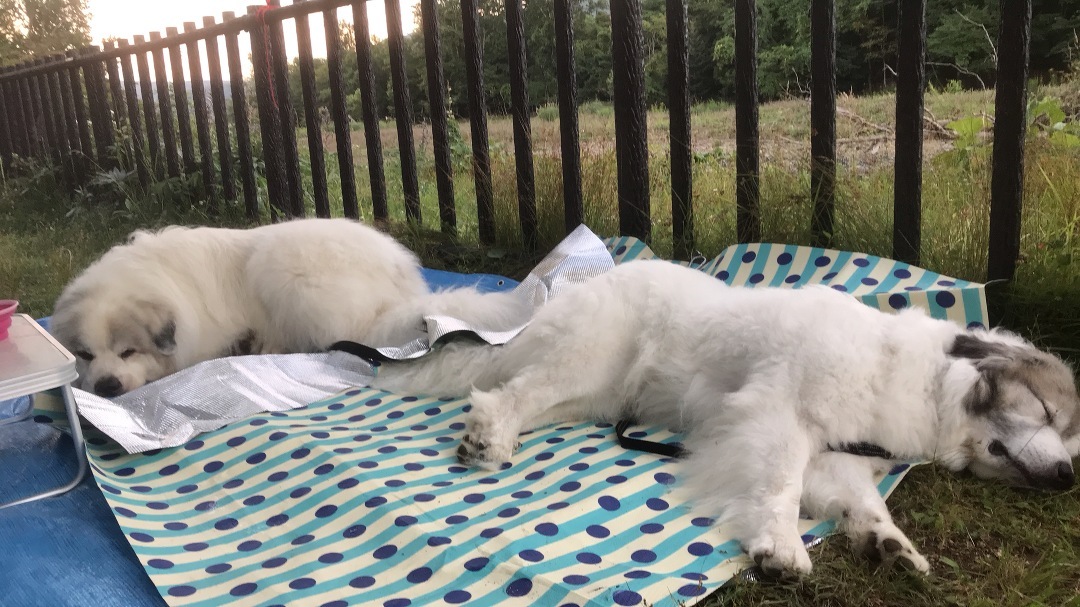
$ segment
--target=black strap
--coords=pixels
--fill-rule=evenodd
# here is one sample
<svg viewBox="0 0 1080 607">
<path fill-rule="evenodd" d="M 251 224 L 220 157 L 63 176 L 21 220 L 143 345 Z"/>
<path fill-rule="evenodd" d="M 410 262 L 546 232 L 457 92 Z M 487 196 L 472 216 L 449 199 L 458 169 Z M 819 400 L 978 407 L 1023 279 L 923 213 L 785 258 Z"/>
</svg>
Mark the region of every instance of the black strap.
<svg viewBox="0 0 1080 607">
<path fill-rule="evenodd" d="M 836 446 L 830 445 L 827 446 L 828 450 L 835 452 L 839 452 L 866 457 L 876 457 L 889 460 L 896 459 L 894 455 L 889 451 L 878 445 L 866 442 L 857 442 L 853 443 L 841 443 Z"/>
<path fill-rule="evenodd" d="M 615 431 L 619 444 L 623 449 L 641 451 L 656 454 L 664 457 L 675 458 L 679 458 L 685 456 L 685 450 L 680 446 L 667 443 L 663 443 L 639 439 L 627 436 L 625 433 L 627 429 L 635 423 L 634 420 L 625 419 L 618 422 L 615 427 Z"/>
<path fill-rule="evenodd" d="M 342 351 L 356 356 L 376 365 L 391 359 L 381 354 L 374 348 L 360 343 L 349 341 L 339 341 L 329 346 L 328 351 Z"/>
</svg>

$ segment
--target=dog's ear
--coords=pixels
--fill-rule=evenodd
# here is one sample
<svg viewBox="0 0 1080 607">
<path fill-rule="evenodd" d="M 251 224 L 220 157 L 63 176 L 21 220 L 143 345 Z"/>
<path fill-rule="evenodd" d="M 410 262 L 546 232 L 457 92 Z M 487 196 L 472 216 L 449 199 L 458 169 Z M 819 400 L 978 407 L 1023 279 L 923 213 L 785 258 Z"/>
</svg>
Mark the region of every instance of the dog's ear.
<svg viewBox="0 0 1080 607">
<path fill-rule="evenodd" d="M 162 326 L 157 332 L 152 335 L 152 340 L 155 347 L 164 355 L 172 355 L 176 349 L 176 326 L 175 321 L 170 318 Z"/>
<path fill-rule="evenodd" d="M 980 375 L 964 398 L 964 406 L 970 414 L 985 415 L 993 409 L 998 397 L 998 385 L 1001 373 L 1010 363 L 1012 359 L 1009 345 L 986 340 L 970 333 L 959 334 L 948 352 L 948 356 L 969 361 Z"/>
<path fill-rule="evenodd" d="M 143 302 L 136 303 L 139 319 L 147 335 L 149 343 L 162 355 L 170 356 L 175 353 L 177 345 L 176 338 L 177 325 L 174 311 L 170 306 L 155 302 Z"/>
</svg>

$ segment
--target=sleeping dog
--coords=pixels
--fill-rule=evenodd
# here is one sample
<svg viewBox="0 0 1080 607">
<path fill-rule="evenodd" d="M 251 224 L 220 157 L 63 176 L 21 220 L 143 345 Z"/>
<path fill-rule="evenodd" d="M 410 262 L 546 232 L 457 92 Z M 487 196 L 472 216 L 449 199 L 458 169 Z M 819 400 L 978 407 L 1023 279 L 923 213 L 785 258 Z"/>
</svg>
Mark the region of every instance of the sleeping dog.
<svg viewBox="0 0 1080 607">
<path fill-rule="evenodd" d="M 472 406 L 458 456 L 463 462 L 491 469 L 512 458 L 519 433 L 557 421 L 583 419 L 626 420 L 678 426 L 687 432 L 686 478 L 703 512 L 733 525 L 735 537 L 768 575 L 790 579 L 809 573 L 812 563 L 796 529 L 800 510 L 816 518 L 836 518 L 859 549 L 889 562 L 900 560 L 925 573 L 930 565 L 893 522 L 873 480 L 875 471 L 889 467 L 887 460 L 830 451 L 830 446 L 866 442 L 882 447 L 899 460 L 933 460 L 954 471 L 968 469 L 981 477 L 1036 489 L 1065 490 L 1075 482 L 1071 459 L 1080 453 L 1080 405 L 1071 370 L 1060 360 L 1007 331 L 969 330 L 912 308 L 893 315 L 867 307 L 850 296 L 825 287 L 786 289 L 730 287 L 706 274 L 662 261 L 635 261 L 621 265 L 545 305 L 518 337 L 501 347 L 454 342 L 415 362 L 384 364 L 374 385 L 383 389 L 441 395 L 469 395 Z"/>
</svg>

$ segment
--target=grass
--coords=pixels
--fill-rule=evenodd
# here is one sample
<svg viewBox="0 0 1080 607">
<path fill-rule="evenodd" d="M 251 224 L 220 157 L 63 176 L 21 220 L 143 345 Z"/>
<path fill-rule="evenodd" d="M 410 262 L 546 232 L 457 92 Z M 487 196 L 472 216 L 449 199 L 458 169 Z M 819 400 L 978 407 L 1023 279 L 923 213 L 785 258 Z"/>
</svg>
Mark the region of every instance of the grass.
<svg viewBox="0 0 1080 607">
<path fill-rule="evenodd" d="M 850 554 L 845 538 L 834 538 L 811 551 L 816 573 L 797 585 L 739 585 L 711 596 L 706 605 L 810 605 L 849 606 L 908 605 L 1080 606 L 1080 490 L 1050 495 L 1005 489 L 929 466 L 917 467 L 889 500 L 898 524 L 932 563 L 934 574 L 925 579 L 903 571 L 877 570 Z M 178 223 L 246 225 L 236 204 L 211 217 L 200 204 L 179 210 L 166 195 L 145 196 L 124 187 L 100 187 L 95 201 L 72 201 L 48 168 L 36 167 L 30 177 L 7 178 L 0 187 L 0 295 L 18 297 L 29 314 L 46 316 L 62 286 L 110 246 L 136 228 Z M 415 126 L 424 221 L 421 226 L 405 226 L 395 125 L 382 125 L 393 232 L 415 249 L 429 266 L 464 271 L 496 272 L 519 277 L 563 234 L 557 112 L 544 108 L 532 122 L 541 244 L 535 253 L 519 251 L 512 124 L 507 118 L 491 117 L 492 165 L 499 247 L 490 251 L 477 246 L 474 190 L 468 164 L 468 123 L 458 125 L 463 138 L 456 141 L 455 189 L 460 235 L 456 240 L 440 236 L 430 130 Z M 996 315 L 1008 326 L 1075 361 L 1080 359 L 1080 271 L 1080 155 L 1033 135 L 1028 143 L 1021 262 L 1013 284 L 993 287 Z M 923 197 L 923 265 L 941 273 L 980 281 L 985 278 L 990 167 L 988 145 L 957 151 L 951 139 L 930 128 L 925 146 Z M 891 251 L 892 153 L 888 126 L 892 121 L 892 96 L 839 99 L 839 169 L 836 246 L 888 256 Z M 804 100 L 788 100 L 761 107 L 764 241 L 809 243 L 808 106 Z M 694 108 L 694 179 L 697 249 L 709 257 L 735 241 L 733 110 L 719 103 Z M 587 103 L 581 115 L 586 222 L 600 235 L 618 233 L 611 107 Z M 653 248 L 663 255 L 671 254 L 666 118 L 660 110 L 649 114 Z M 928 94 L 926 107 L 939 123 L 992 110 L 992 92 Z M 362 130 L 353 134 L 360 205 L 365 219 L 371 220 Z M 341 214 L 336 155 L 327 158 L 333 213 Z M 1076 81 L 1039 93 L 1080 100 Z M 325 136 L 325 148 L 333 150 L 333 137 Z"/>
</svg>

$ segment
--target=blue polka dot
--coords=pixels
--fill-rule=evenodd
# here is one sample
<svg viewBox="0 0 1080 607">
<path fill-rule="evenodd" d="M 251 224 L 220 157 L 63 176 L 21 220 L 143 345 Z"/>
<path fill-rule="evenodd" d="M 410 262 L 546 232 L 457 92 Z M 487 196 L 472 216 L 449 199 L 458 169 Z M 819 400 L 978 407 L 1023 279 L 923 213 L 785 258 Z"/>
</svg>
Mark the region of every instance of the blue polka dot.
<svg viewBox="0 0 1080 607">
<path fill-rule="evenodd" d="M 164 559 L 151 559 L 146 563 L 151 567 L 157 569 L 169 569 L 174 566 L 174 562 Z"/>
<path fill-rule="evenodd" d="M 581 552 L 576 555 L 576 560 L 584 564 L 597 564 L 601 562 L 601 557 L 595 553 L 587 552 Z"/>
<path fill-rule="evenodd" d="M 544 555 L 540 551 L 529 549 L 519 551 L 518 556 L 524 560 L 530 562 L 539 562 L 544 559 Z"/>
<path fill-rule="evenodd" d="M 325 518 L 331 516 L 338 511 L 338 507 L 335 505 L 325 505 L 316 510 L 315 516 L 319 518 Z"/>
<path fill-rule="evenodd" d="M 441 536 L 434 536 L 427 539 L 427 544 L 432 547 L 436 547 L 442 545 L 451 544 L 451 539 L 447 537 Z"/>
<path fill-rule="evenodd" d="M 515 516 L 521 511 L 517 507 L 511 507 L 503 510 L 499 512 L 497 516 L 503 518 L 507 518 Z"/>
<path fill-rule="evenodd" d="M 291 544 L 296 545 L 302 545 L 310 542 L 316 538 L 312 535 L 306 534 L 296 538 L 291 541 Z"/>
<path fill-rule="evenodd" d="M 333 471 L 334 467 L 333 464 L 328 463 L 318 466 L 314 471 L 314 475 L 323 475 Z"/>
<path fill-rule="evenodd" d="M 595 538 L 607 538 L 610 534 L 610 530 L 603 526 L 593 524 L 595 525 L 589 525 L 586 529 L 587 534 Z"/>
<path fill-rule="evenodd" d="M 387 414 L 387 418 L 392 419 L 397 419 L 403 417 L 404 413 L 401 411 L 393 411 Z"/>
<path fill-rule="evenodd" d="M 598 448 L 594 447 L 583 447 L 579 449 L 579 452 L 583 454 L 594 454 L 598 452 Z"/>
<path fill-rule="evenodd" d="M 590 579 L 589 577 L 582 575 L 568 575 L 563 578 L 563 582 L 570 585 L 581 585 L 589 583 Z"/>
<path fill-rule="evenodd" d="M 288 436 L 288 434 L 280 431 L 275 432 L 270 434 L 268 438 L 269 440 L 274 441 L 280 440 Z"/>
<path fill-rule="evenodd" d="M 351 587 L 360 589 L 369 587 L 375 584 L 375 580 L 372 576 L 360 576 L 350 580 L 349 585 Z"/>
<path fill-rule="evenodd" d="M 891 308 L 898 310 L 907 307 L 908 303 L 907 299 L 904 295 L 900 294 L 893 294 L 888 298 L 888 302 Z"/>
<path fill-rule="evenodd" d="M 397 447 L 391 445 L 387 445 L 389 446 L 380 447 L 377 451 L 382 454 L 386 454 L 391 453 L 397 451 Z"/>
<path fill-rule="evenodd" d="M 294 580 L 289 583 L 289 587 L 293 589 L 298 590 L 305 589 L 313 587 L 316 583 L 314 579 L 304 577 L 306 578 L 299 578 Z"/>
<path fill-rule="evenodd" d="M 605 478 L 605 482 L 612 484 L 620 484 L 626 481 L 628 479 L 624 476 L 620 475 L 616 475 Z"/>
<path fill-rule="evenodd" d="M 349 607 L 349 603 L 344 600 L 335 600 L 323 604 L 319 607 Z"/>
<path fill-rule="evenodd" d="M 530 491 L 526 490 L 521 490 L 523 491 L 518 491 L 511 494 L 511 497 L 518 499 L 522 499 L 530 497 L 534 494 Z"/>
<path fill-rule="evenodd" d="M 180 531 L 188 528 L 188 524 L 181 522 L 169 522 L 164 524 L 164 529 L 172 531 Z"/>
<path fill-rule="evenodd" d="M 610 511 L 617 511 L 621 506 L 620 501 L 614 497 L 605 495 L 600 497 L 598 500 L 599 505 L 605 510 Z"/>
<path fill-rule="evenodd" d="M 170 596 L 180 597 L 184 597 L 192 595 L 197 591 L 194 587 L 185 585 L 175 586 L 170 588 L 167 592 Z"/>
<path fill-rule="evenodd" d="M 842 292 L 846 292 L 849 290 L 843 285 L 832 285 L 832 289 Z"/>
<path fill-rule="evenodd" d="M 628 590 L 618 590 L 613 593 L 613 598 L 616 604 L 622 606 L 630 606 L 637 605 L 642 602 L 642 598 L 638 593 Z"/>
<path fill-rule="evenodd" d="M 290 456 L 293 459 L 302 459 L 306 457 L 310 454 L 310 449 L 306 448 L 296 449 Z"/>
<path fill-rule="evenodd" d="M 763 281 L 765 277 L 760 273 L 754 273 L 749 278 L 749 284 L 757 284 Z"/>
<path fill-rule="evenodd" d="M 288 477 L 289 475 L 288 471 L 279 471 L 271 474 L 267 477 L 269 482 L 278 482 Z"/>
<path fill-rule="evenodd" d="M 827 256 L 822 255 L 822 256 L 817 257 L 814 261 L 815 266 L 820 267 L 825 267 L 831 263 L 831 259 Z"/>
<path fill-rule="evenodd" d="M 866 277 L 861 279 L 861 284 L 869 286 L 873 286 L 878 284 L 878 280 L 868 277 Z"/>
<path fill-rule="evenodd" d="M 396 546 L 392 544 L 387 544 L 375 550 L 373 553 L 374 558 L 379 559 L 385 559 L 391 557 L 396 554 L 398 550 Z"/>
<path fill-rule="evenodd" d="M 185 444 L 184 449 L 191 451 L 197 450 L 204 446 L 204 442 L 201 440 L 194 440 Z"/>
<path fill-rule="evenodd" d="M 312 491 L 311 487 L 303 486 L 293 490 L 290 494 L 290 497 L 294 499 L 298 499 L 310 493 Z"/>
<path fill-rule="evenodd" d="M 169 508 L 169 504 L 162 502 L 147 502 L 146 506 L 151 509 L 156 510 L 165 510 Z"/>
<path fill-rule="evenodd" d="M 363 469 L 373 469 L 378 467 L 378 463 L 374 461 L 362 461 L 357 463 L 357 467 Z"/>
<path fill-rule="evenodd" d="M 544 522 L 546 523 L 541 523 L 535 527 L 535 531 L 541 535 L 550 537 L 558 534 L 559 530 L 558 526 L 553 523 Z"/>
<path fill-rule="evenodd" d="M 395 522 L 395 526 L 400 527 L 404 527 L 409 526 L 416 523 L 417 519 L 415 517 L 407 515 L 396 517 Z"/>
<path fill-rule="evenodd" d="M 801 280 L 801 276 L 798 274 L 794 274 L 787 276 L 783 281 L 788 284 L 793 284 Z"/>
<path fill-rule="evenodd" d="M 785 265 L 789 264 L 793 260 L 793 256 L 789 252 L 784 252 L 779 255 L 776 259 L 776 263 L 780 265 Z"/>
<path fill-rule="evenodd" d="M 526 475 L 525 478 L 526 480 L 533 481 L 537 480 L 541 478 L 545 475 L 545 471 L 535 471 Z"/>
<path fill-rule="evenodd" d="M 869 260 L 865 258 L 855 258 L 852 263 L 858 267 L 865 267 L 869 266 Z"/>
<path fill-rule="evenodd" d="M 956 304 L 956 298 L 952 293 L 943 291 L 937 293 L 935 296 L 935 300 L 937 304 L 944 308 L 949 308 Z"/>
<path fill-rule="evenodd" d="M 236 479 L 232 479 L 223 484 L 222 487 L 226 489 L 230 489 L 238 487 L 244 484 L 244 480 L 238 478 Z"/>
<path fill-rule="evenodd" d="M 510 583 L 505 590 L 506 594 L 513 597 L 517 597 L 524 596 L 530 592 L 532 588 L 532 582 L 527 578 L 518 578 Z"/>
<path fill-rule="evenodd" d="M 681 577 L 685 579 L 697 581 L 703 581 L 708 579 L 708 576 L 700 573 L 693 572 L 682 573 Z"/>
<path fill-rule="evenodd" d="M 283 524 L 289 520 L 289 516 L 283 513 L 272 516 L 267 521 L 267 526 L 278 526 Z"/>
<path fill-rule="evenodd" d="M 467 503 L 473 504 L 478 503 L 484 501 L 485 497 L 483 494 L 472 493 L 464 496 L 463 501 Z"/>
<path fill-rule="evenodd" d="M 150 543 L 154 541 L 154 538 L 148 534 L 140 532 L 134 532 L 128 535 L 133 539 L 141 542 Z"/>
<path fill-rule="evenodd" d="M 461 604 L 473 598 L 469 592 L 462 590 L 452 590 L 446 594 L 443 598 L 444 601 L 450 604 Z"/>
<path fill-rule="evenodd" d="M 375 406 L 381 404 L 382 400 L 378 398 L 374 398 L 376 399 L 371 399 L 366 402 L 365 405 L 368 406 Z"/>
<path fill-rule="evenodd" d="M 688 597 L 698 596 L 705 593 L 706 591 L 705 587 L 701 585 L 695 585 L 689 584 L 681 587 L 677 590 L 678 594 Z"/>
<path fill-rule="evenodd" d="M 229 439 L 226 443 L 230 447 L 236 447 L 246 442 L 246 438 L 242 436 L 237 436 Z"/>
<path fill-rule="evenodd" d="M 615 251 L 615 255 L 617 256 L 622 255 L 626 252 L 627 248 L 625 245 L 620 245 Z"/>
<path fill-rule="evenodd" d="M 697 556 L 705 556 L 711 554 L 713 551 L 713 546 L 707 543 L 701 542 L 694 542 L 687 547 L 687 551 L 692 555 Z"/>
<path fill-rule="evenodd" d="M 691 520 L 691 524 L 698 527 L 708 527 L 713 525 L 715 521 L 711 518 L 705 517 L 697 517 Z"/>
<path fill-rule="evenodd" d="M 214 524 L 215 529 L 222 531 L 232 529 L 238 526 L 239 522 L 234 518 L 225 518 L 218 521 Z"/>
<path fill-rule="evenodd" d="M 237 547 L 238 550 L 243 551 L 253 551 L 262 546 L 262 542 L 257 540 L 251 540 L 240 543 Z"/>
<path fill-rule="evenodd" d="M 555 502 L 547 506 L 547 509 L 552 510 L 557 510 L 565 508 L 570 505 L 566 502 Z"/>
<path fill-rule="evenodd" d="M 287 559 L 283 557 L 276 557 L 269 559 L 262 563 L 262 567 L 265 568 L 270 569 L 279 567 L 287 563 Z"/>
<path fill-rule="evenodd" d="M 245 596 L 254 592 L 259 587 L 254 583 L 249 582 L 238 585 L 230 590 L 230 594 L 233 596 Z"/>
<path fill-rule="evenodd" d="M 665 500 L 658 498 L 649 498 L 646 502 L 647 507 L 655 511 L 662 511 L 667 509 L 669 505 Z"/>
<path fill-rule="evenodd" d="M 889 472 L 890 475 L 896 475 L 901 473 L 907 470 L 911 466 L 905 463 L 901 463 L 893 467 Z"/>
<path fill-rule="evenodd" d="M 647 523 L 640 526 L 640 532 L 647 534 L 654 534 L 663 531 L 664 527 L 662 524 L 656 523 Z"/>
<path fill-rule="evenodd" d="M 340 489 L 348 489 L 357 486 L 360 481 L 354 478 L 349 478 L 341 481 L 336 485 Z"/>
<path fill-rule="evenodd" d="M 425 567 L 421 567 L 412 571 L 406 576 L 406 580 L 411 583 L 416 584 L 427 581 L 432 575 L 432 569 Z"/>
<path fill-rule="evenodd" d="M 483 530 L 480 535 L 482 537 L 490 539 L 499 535 L 503 532 L 503 529 L 498 527 L 494 527 L 492 528 L 488 528 Z"/>
<path fill-rule="evenodd" d="M 408 471 L 419 471 L 424 469 L 424 465 L 417 463 L 408 463 L 404 465 L 404 469 Z"/>
<path fill-rule="evenodd" d="M 174 474 L 179 471 L 180 467 L 176 464 L 173 464 L 166 466 L 159 470 L 159 474 L 162 476 L 166 476 Z"/>
<path fill-rule="evenodd" d="M 320 556 L 317 560 L 321 563 L 328 564 L 340 562 L 344 558 L 341 553 L 333 552 L 329 552 L 331 553 L 326 553 Z"/>
<path fill-rule="evenodd" d="M 466 570 L 474 572 L 484 569 L 489 563 L 489 559 L 485 557 L 477 557 L 465 562 L 464 567 Z"/>
<path fill-rule="evenodd" d="M 152 488 L 148 486 L 137 485 L 129 488 L 133 491 L 140 493 L 148 493 L 152 491 Z"/>
<path fill-rule="evenodd" d="M 587 463 L 583 462 L 576 462 L 578 463 L 571 464 L 568 468 L 572 471 L 583 471 L 589 468 L 591 466 Z"/>
<path fill-rule="evenodd" d="M 646 550 L 637 550 L 631 554 L 631 559 L 636 562 L 643 563 L 649 563 L 656 560 L 656 554 L 650 550 Z"/>
<path fill-rule="evenodd" d="M 226 572 L 232 569 L 232 565 L 228 563 L 217 563 L 206 567 L 205 569 L 206 573 L 215 574 Z"/>
<path fill-rule="evenodd" d="M 825 274 L 822 278 L 822 280 L 828 281 L 836 277 L 837 273 L 835 272 L 830 272 Z"/>
<path fill-rule="evenodd" d="M 651 573 L 649 571 L 641 570 L 634 570 L 624 574 L 624 577 L 631 579 L 641 579 L 646 578 L 651 576 Z"/>
<path fill-rule="evenodd" d="M 462 515 L 451 515 L 444 520 L 448 524 L 459 524 L 467 521 L 469 517 Z"/>
<path fill-rule="evenodd" d="M 581 487 L 580 483 L 576 481 L 571 481 L 565 483 L 560 486 L 560 490 L 566 492 L 570 492 L 575 491 Z"/>
<path fill-rule="evenodd" d="M 724 281 L 726 281 L 729 277 L 730 276 L 728 271 L 720 271 L 716 276 L 717 279 Z"/>
<path fill-rule="evenodd" d="M 896 278 L 901 279 L 906 279 L 911 277 L 912 275 L 910 271 L 906 269 L 902 268 L 897 268 L 899 269 L 894 270 L 893 274 Z"/>
<path fill-rule="evenodd" d="M 135 518 L 137 516 L 135 512 L 129 509 L 122 507 L 115 507 L 114 510 L 117 513 L 123 516 L 131 518 Z"/>
<path fill-rule="evenodd" d="M 545 461 L 554 457 L 554 453 L 545 451 L 535 456 L 535 461 Z"/>
<path fill-rule="evenodd" d="M 349 527 L 341 534 L 346 538 L 354 538 L 359 536 L 363 534 L 366 530 L 366 526 L 362 524 L 358 524 Z"/>
<path fill-rule="evenodd" d="M 743 263 L 749 263 L 753 261 L 756 257 L 756 253 L 753 251 L 748 251 L 742 255 L 741 259 Z"/>
<path fill-rule="evenodd" d="M 662 472 L 654 475 L 654 479 L 659 483 L 663 485 L 670 485 L 674 483 L 676 479 L 673 475 L 666 473 Z"/>
</svg>

